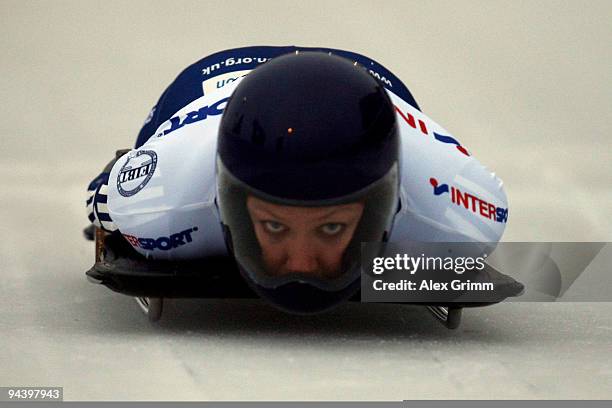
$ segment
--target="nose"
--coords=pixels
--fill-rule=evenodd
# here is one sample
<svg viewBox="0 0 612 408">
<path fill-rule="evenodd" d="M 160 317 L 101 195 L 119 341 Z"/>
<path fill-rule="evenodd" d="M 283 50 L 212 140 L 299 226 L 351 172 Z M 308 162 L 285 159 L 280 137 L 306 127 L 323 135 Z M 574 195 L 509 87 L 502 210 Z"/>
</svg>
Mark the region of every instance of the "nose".
<svg viewBox="0 0 612 408">
<path fill-rule="evenodd" d="M 306 239 L 294 239 L 287 248 L 287 256 L 284 269 L 289 272 L 306 273 L 311 273 L 317 271 L 318 263 L 316 254 L 316 250 L 313 245 L 309 245 Z"/>
</svg>

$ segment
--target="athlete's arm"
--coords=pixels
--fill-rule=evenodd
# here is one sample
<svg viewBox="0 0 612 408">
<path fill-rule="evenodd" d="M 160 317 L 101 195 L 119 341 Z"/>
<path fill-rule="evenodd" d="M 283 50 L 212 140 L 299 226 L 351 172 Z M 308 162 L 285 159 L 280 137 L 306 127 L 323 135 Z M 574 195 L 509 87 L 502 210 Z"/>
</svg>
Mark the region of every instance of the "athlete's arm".
<svg viewBox="0 0 612 408">
<path fill-rule="evenodd" d="M 116 151 L 116 157 L 108 163 L 99 175 L 89 184 L 87 194 L 86 207 L 89 221 L 97 227 L 102 229 L 107 232 L 112 232 L 118 229 L 110 217 L 107 205 L 108 195 L 108 184 L 109 176 L 113 166 L 122 155 L 129 151 L 129 149 L 125 149 Z"/>
</svg>

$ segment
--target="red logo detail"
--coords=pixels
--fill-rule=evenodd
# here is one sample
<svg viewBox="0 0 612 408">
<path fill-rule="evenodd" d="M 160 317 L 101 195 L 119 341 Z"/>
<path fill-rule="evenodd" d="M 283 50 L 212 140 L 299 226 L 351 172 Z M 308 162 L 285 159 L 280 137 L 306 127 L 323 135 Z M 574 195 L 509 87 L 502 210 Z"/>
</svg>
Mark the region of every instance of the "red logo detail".
<svg viewBox="0 0 612 408">
<path fill-rule="evenodd" d="M 137 237 L 131 235 L 123 234 L 124 238 L 134 247 L 139 247 L 139 242 Z"/>
</svg>

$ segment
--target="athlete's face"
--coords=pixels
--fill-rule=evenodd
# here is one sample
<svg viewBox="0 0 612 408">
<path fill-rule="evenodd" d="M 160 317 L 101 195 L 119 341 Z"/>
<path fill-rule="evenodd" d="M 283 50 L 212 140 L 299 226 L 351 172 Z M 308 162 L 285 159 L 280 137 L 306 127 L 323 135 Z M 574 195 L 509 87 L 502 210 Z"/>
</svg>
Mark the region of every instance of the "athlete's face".
<svg viewBox="0 0 612 408">
<path fill-rule="evenodd" d="M 359 202 L 333 206 L 317 207 L 301 207 L 276 205 L 249 195 L 247 202 L 247 206 L 263 256 L 268 274 L 275 276 L 297 273 L 323 278 L 334 278 L 340 274 L 343 254 L 352 238 L 363 212 L 364 204 Z"/>
</svg>

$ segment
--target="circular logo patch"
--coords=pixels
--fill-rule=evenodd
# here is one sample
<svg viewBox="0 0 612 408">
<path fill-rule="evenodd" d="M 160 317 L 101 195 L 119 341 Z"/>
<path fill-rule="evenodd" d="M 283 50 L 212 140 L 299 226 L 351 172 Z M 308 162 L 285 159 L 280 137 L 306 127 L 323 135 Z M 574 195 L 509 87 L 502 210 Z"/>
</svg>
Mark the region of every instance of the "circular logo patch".
<svg viewBox="0 0 612 408">
<path fill-rule="evenodd" d="M 134 152 L 129 153 L 128 159 L 124 165 L 120 169 L 117 179 L 117 188 L 120 194 L 125 197 L 130 197 L 142 190 L 153 176 L 157 162 L 157 156 L 154 151 L 146 150 Z"/>
</svg>

